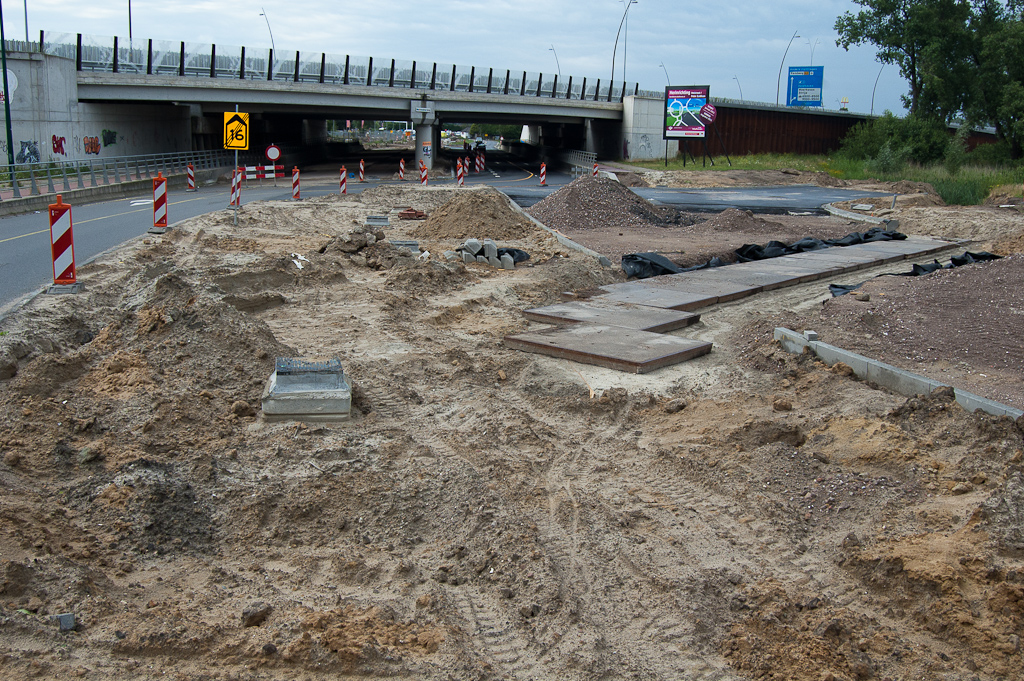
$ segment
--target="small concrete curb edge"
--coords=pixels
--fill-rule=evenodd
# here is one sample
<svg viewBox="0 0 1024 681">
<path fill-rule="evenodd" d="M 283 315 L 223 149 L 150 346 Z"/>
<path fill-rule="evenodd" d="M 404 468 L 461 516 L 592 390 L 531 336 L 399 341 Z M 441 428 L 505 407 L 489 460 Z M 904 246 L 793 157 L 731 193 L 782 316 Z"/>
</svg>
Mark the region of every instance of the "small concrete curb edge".
<svg viewBox="0 0 1024 681">
<path fill-rule="evenodd" d="M 819 341 L 816 333 L 809 331 L 803 334 L 778 326 L 774 331 L 774 337 L 786 351 L 792 354 L 801 354 L 808 349 L 830 366 L 840 362 L 847 364 L 858 378 L 872 382 L 899 394 L 910 396 L 930 393 L 937 388 L 951 386 L 898 368 Z M 979 409 L 994 416 L 1007 416 L 1016 420 L 1024 415 L 1024 411 L 988 399 L 954 387 L 956 401 L 967 411 L 973 412 Z"/>
</svg>

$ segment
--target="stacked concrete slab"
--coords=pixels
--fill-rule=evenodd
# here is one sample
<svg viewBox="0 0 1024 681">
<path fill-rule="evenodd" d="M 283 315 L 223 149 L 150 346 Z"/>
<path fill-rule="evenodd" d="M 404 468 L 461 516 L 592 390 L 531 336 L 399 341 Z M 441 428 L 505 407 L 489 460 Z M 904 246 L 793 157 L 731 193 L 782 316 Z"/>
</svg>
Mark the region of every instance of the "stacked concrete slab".
<svg viewBox="0 0 1024 681">
<path fill-rule="evenodd" d="M 901 241 L 886 241 L 843 247 L 836 247 L 775 258 L 603 286 L 603 293 L 583 301 L 570 302 L 525 311 L 526 318 L 561 325 L 553 328 L 509 336 L 504 340 L 509 347 L 637 373 L 643 373 L 709 353 L 712 348 L 710 343 L 664 335 L 700 320 L 693 311 L 743 298 L 760 292 L 803 283 L 900 260 L 928 255 L 952 247 L 949 241 L 912 237 Z M 685 317 L 657 316 L 653 310 L 690 315 Z"/>
</svg>

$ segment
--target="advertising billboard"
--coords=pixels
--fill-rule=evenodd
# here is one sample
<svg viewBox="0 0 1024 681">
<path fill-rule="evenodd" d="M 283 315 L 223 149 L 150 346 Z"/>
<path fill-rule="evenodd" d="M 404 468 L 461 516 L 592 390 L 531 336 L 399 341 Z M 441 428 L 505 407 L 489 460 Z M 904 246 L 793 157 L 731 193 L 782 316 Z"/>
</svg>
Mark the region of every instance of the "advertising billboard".
<svg viewBox="0 0 1024 681">
<path fill-rule="evenodd" d="M 701 86 L 672 86 L 666 87 L 665 104 L 665 121 L 662 139 L 704 138 L 708 111 L 705 108 L 705 116 L 701 117 L 701 110 L 709 104 L 709 85 Z"/>
<path fill-rule="evenodd" d="M 796 67 L 790 66 L 789 70 L 786 106 L 822 106 L 823 66 L 810 66 Z"/>
</svg>

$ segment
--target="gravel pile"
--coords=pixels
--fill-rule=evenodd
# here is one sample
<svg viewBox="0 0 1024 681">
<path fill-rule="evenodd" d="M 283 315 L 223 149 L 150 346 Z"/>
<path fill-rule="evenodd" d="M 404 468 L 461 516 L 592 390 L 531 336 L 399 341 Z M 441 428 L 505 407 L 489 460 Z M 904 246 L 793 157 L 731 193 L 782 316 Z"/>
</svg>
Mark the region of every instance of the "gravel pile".
<svg viewBox="0 0 1024 681">
<path fill-rule="evenodd" d="M 427 221 L 413 231 L 413 235 L 420 238 L 444 239 L 487 238 L 501 240 L 521 239 L 536 236 L 541 230 L 531 221 L 511 208 L 507 197 L 492 188 L 479 190 L 461 191 L 431 214 Z"/>
<path fill-rule="evenodd" d="M 674 226 L 694 224 L 696 219 L 671 207 L 657 206 L 640 197 L 614 180 L 584 176 L 557 191 L 528 209 L 529 213 L 551 228 L 573 232 L 601 227 L 613 227 L 625 230 L 656 226 Z"/>
</svg>

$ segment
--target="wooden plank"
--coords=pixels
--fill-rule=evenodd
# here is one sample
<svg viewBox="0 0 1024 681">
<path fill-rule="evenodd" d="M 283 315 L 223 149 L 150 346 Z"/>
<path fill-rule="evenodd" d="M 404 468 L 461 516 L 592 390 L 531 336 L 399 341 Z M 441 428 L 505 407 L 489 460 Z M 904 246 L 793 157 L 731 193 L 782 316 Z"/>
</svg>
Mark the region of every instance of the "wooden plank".
<svg viewBox="0 0 1024 681">
<path fill-rule="evenodd" d="M 658 333 L 663 333 L 675 330 L 697 322 L 700 318 L 699 314 L 656 307 L 607 302 L 598 299 L 584 302 L 570 302 L 524 310 L 524 316 L 531 320 L 557 324 L 587 322 L 611 326 L 617 326 Z"/>
<path fill-rule="evenodd" d="M 592 324 L 577 324 L 568 326 L 508 336 L 504 340 L 506 347 L 613 369 L 630 373 L 645 373 L 709 353 L 713 347 L 711 343 L 662 334 L 611 326 Z"/>
</svg>

